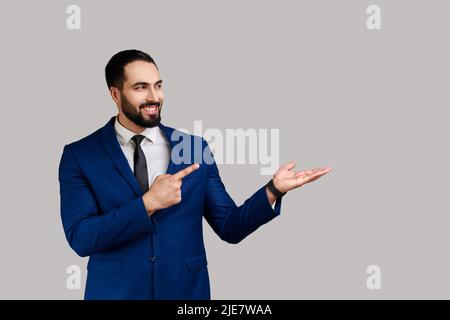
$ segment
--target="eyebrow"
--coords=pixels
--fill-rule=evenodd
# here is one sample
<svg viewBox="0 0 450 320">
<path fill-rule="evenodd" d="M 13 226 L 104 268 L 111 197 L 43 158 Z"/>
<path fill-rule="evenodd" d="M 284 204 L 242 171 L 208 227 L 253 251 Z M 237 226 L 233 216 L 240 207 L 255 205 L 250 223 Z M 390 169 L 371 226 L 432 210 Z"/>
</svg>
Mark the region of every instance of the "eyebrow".
<svg viewBox="0 0 450 320">
<path fill-rule="evenodd" d="M 147 82 L 137 82 L 131 86 L 134 87 L 141 85 L 149 86 L 150 84 Z M 158 81 L 153 85 L 157 85 L 163 82 L 164 81 L 160 80 Z"/>
</svg>

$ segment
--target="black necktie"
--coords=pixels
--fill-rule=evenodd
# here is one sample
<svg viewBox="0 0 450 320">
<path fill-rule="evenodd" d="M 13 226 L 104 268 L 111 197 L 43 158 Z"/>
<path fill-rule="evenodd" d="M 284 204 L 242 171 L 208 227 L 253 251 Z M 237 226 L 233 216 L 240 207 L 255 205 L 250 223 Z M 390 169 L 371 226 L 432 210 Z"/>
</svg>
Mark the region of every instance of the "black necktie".
<svg viewBox="0 0 450 320">
<path fill-rule="evenodd" d="M 136 135 L 132 137 L 132 139 L 136 145 L 134 156 L 134 174 L 143 192 L 143 193 L 147 192 L 149 188 L 148 177 L 147 165 L 145 155 L 140 145 L 140 144 L 145 137 L 141 135 Z"/>
</svg>

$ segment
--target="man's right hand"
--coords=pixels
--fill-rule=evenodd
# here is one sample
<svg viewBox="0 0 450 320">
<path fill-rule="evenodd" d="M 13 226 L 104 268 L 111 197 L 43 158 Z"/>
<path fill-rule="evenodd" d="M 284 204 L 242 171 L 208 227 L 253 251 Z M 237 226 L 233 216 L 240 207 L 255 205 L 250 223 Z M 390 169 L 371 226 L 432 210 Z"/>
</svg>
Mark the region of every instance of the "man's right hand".
<svg viewBox="0 0 450 320">
<path fill-rule="evenodd" d="M 182 179 L 199 168 L 199 164 L 195 163 L 194 164 L 181 170 L 173 175 L 169 174 L 165 174 L 157 176 L 147 192 L 143 196 L 143 201 L 149 216 L 153 214 L 157 210 L 167 208 L 181 202 L 181 191 Z"/>
</svg>

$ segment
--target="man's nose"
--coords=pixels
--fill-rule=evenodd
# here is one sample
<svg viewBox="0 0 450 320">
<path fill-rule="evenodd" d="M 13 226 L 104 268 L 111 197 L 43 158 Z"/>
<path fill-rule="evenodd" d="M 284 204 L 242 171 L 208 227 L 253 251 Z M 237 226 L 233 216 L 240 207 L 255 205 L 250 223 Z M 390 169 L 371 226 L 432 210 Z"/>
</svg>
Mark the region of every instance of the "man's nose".
<svg viewBox="0 0 450 320">
<path fill-rule="evenodd" d="M 150 102 L 154 102 L 158 101 L 158 98 L 155 90 L 153 89 L 155 88 L 149 88 L 147 96 L 147 100 Z"/>
</svg>

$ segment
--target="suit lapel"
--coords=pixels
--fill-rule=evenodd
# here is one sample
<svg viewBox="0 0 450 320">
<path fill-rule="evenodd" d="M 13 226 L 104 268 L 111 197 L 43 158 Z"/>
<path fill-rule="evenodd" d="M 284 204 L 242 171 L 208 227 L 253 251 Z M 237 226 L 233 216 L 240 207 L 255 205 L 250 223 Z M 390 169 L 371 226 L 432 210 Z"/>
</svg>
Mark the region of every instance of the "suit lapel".
<svg viewBox="0 0 450 320">
<path fill-rule="evenodd" d="M 122 176 L 129 185 L 137 195 L 142 195 L 143 193 L 132 171 L 126 158 L 121 149 L 115 133 L 114 126 L 115 116 L 100 130 L 100 142 L 104 149 L 111 159 Z"/>
<path fill-rule="evenodd" d="M 159 127 L 164 135 L 169 144 L 170 148 L 170 158 L 167 170 L 166 169 L 166 174 L 172 174 L 177 172 L 178 165 L 174 164 L 172 160 L 172 151 L 174 147 L 177 143 L 171 139 L 174 129 L 172 128 L 167 127 L 160 123 Z"/>
</svg>

